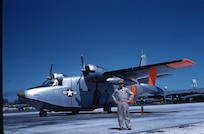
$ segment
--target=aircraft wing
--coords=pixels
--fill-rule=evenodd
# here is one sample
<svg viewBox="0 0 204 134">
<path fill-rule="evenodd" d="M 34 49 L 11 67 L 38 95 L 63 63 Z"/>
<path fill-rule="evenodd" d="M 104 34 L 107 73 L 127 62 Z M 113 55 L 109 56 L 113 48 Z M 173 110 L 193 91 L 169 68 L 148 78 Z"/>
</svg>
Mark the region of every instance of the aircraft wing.
<svg viewBox="0 0 204 134">
<path fill-rule="evenodd" d="M 110 71 L 105 72 L 104 75 L 106 78 L 115 77 L 119 77 L 125 79 L 131 79 L 129 80 L 140 78 L 138 77 L 143 77 L 148 75 L 152 69 L 156 71 L 157 74 L 165 72 L 170 71 L 177 69 L 186 67 L 191 66 L 195 64 L 196 63 L 189 59 L 182 59 L 173 61 L 159 63 L 155 64 L 150 64 L 148 65 L 135 67 L 118 70 Z"/>
</svg>

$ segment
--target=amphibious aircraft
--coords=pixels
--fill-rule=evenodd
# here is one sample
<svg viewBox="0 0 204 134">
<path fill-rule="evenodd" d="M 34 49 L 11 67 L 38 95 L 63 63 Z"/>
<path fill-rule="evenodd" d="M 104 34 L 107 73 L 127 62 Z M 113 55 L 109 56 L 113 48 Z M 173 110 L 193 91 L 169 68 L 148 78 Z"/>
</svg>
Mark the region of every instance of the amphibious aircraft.
<svg viewBox="0 0 204 134">
<path fill-rule="evenodd" d="M 163 74 L 165 72 L 194 65 L 195 64 L 192 60 L 188 59 L 183 59 L 165 62 L 154 64 L 146 64 L 146 56 L 142 53 L 141 60 L 139 66 L 128 68 L 109 71 L 99 66 L 91 64 L 85 64 L 83 56 L 81 54 L 82 72 L 82 76 L 69 76 L 52 72 L 53 65 L 51 63 L 50 71 L 50 75 L 42 85 L 30 88 L 24 91 L 19 92 L 18 96 L 25 99 L 26 102 L 31 106 L 35 107 L 39 111 L 39 116 L 42 117 L 47 115 L 47 111 L 56 111 L 54 112 L 63 111 L 70 111 L 75 114 L 81 111 L 92 111 L 97 108 L 103 108 L 105 112 L 111 112 L 111 107 L 115 105 L 111 96 L 113 92 L 117 87 L 117 81 L 121 78 L 125 80 L 125 84 L 134 94 L 134 98 L 130 103 L 134 103 L 137 97 L 145 93 L 156 95 L 161 95 L 164 93 L 162 89 L 156 86 L 155 87 L 156 78 L 159 78 L 170 75 L 168 74 Z"/>
<path fill-rule="evenodd" d="M 182 96 L 180 98 L 182 102 L 194 102 L 192 101 L 196 102 L 199 102 L 200 100 L 200 102 L 204 100 L 204 94 L 202 93 L 197 93 L 199 94 L 194 94 Z"/>
</svg>

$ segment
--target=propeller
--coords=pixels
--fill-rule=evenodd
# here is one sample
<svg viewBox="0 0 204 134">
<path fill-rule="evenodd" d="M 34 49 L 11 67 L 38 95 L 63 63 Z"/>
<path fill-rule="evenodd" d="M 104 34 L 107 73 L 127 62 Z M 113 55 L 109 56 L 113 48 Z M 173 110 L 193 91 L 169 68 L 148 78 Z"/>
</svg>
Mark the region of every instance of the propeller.
<svg viewBox="0 0 204 134">
<path fill-rule="evenodd" d="M 79 82 L 82 76 L 87 76 L 90 72 L 94 73 L 95 71 L 89 69 L 91 68 L 87 65 L 85 65 L 85 63 L 83 55 L 81 55 L 81 59 L 82 69 L 81 68 L 82 74 L 79 80 Z"/>
<path fill-rule="evenodd" d="M 91 71 L 89 65 L 85 65 L 85 63 L 83 55 L 80 56 L 81 59 L 82 69 L 81 68 L 82 74 L 79 79 L 77 83 L 79 84 L 79 88 L 80 86 L 80 81 L 83 75 L 84 76 L 86 77 L 90 72 L 92 73 L 96 72 L 92 70 Z"/>
<path fill-rule="evenodd" d="M 48 78 L 49 79 L 51 80 L 53 77 L 52 68 L 53 70 L 53 64 L 51 64 L 50 69 L 50 74 Z"/>
<path fill-rule="evenodd" d="M 84 74 L 85 70 L 86 72 L 85 65 L 84 59 L 82 54 L 81 56 L 81 60 L 82 68 L 81 70 Z"/>
<path fill-rule="evenodd" d="M 82 70 L 82 75 L 80 77 L 77 83 L 79 84 L 79 89 L 81 89 L 80 81 L 82 77 L 83 76 L 85 71 L 86 71 L 85 68 L 85 64 L 84 60 L 83 55 L 79 56 L 81 57 L 81 61 L 82 67 L 81 72 Z"/>
<path fill-rule="evenodd" d="M 86 75 L 90 74 L 88 73 L 92 71 L 90 70 L 89 66 L 86 66 L 85 64 L 83 55 L 81 55 L 81 59 L 82 69 L 81 70 L 84 76 L 88 76 Z"/>
</svg>

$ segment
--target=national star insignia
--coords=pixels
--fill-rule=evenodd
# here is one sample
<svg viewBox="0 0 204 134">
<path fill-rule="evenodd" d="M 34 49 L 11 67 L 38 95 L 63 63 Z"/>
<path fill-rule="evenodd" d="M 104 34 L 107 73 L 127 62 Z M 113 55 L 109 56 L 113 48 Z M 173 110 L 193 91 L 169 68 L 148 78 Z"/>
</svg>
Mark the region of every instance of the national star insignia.
<svg viewBox="0 0 204 134">
<path fill-rule="evenodd" d="M 74 95 L 72 94 L 77 94 L 77 92 L 72 90 L 73 89 L 69 89 L 65 91 L 63 91 L 63 94 L 67 94 L 68 97 L 72 97 Z"/>
</svg>

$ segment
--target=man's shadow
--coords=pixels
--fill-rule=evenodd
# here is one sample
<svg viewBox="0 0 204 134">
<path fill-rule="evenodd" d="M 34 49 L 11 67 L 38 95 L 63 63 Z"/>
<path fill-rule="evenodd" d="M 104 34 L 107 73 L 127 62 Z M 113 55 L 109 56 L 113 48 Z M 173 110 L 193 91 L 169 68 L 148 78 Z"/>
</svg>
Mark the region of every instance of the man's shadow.
<svg viewBox="0 0 204 134">
<path fill-rule="evenodd" d="M 120 128 L 110 128 L 108 129 L 115 130 L 120 130 Z M 123 128 L 122 130 L 129 130 L 127 128 Z"/>
</svg>

